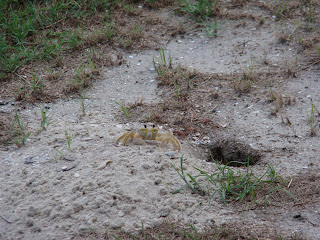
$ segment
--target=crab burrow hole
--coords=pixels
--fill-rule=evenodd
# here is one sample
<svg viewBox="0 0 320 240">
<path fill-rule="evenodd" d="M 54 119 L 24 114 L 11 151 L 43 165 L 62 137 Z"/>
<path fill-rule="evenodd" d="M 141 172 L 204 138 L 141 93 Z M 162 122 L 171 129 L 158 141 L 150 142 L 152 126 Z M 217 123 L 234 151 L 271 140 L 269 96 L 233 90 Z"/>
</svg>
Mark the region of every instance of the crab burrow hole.
<svg viewBox="0 0 320 240">
<path fill-rule="evenodd" d="M 249 159 L 249 165 L 253 165 L 257 163 L 261 159 L 261 155 L 258 150 L 253 149 L 251 146 L 239 140 L 233 139 L 221 139 L 215 141 L 208 145 L 209 154 L 206 161 L 216 161 L 232 166 L 240 167 L 241 166 L 246 166 Z"/>
</svg>

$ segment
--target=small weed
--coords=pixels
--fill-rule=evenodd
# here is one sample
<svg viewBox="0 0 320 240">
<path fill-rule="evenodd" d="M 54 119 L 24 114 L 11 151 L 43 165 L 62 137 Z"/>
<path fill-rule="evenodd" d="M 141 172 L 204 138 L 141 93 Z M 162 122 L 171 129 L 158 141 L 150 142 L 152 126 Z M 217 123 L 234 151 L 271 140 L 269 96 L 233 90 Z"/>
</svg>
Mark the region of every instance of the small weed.
<svg viewBox="0 0 320 240">
<path fill-rule="evenodd" d="M 176 98 L 179 98 L 180 94 L 180 90 L 179 89 L 180 87 L 178 83 L 176 82 L 178 81 L 173 80 L 174 85 L 175 89 L 175 94 Z"/>
<path fill-rule="evenodd" d="M 253 69 L 254 71 L 254 66 L 253 57 L 251 56 L 248 66 L 248 70 L 247 72 L 243 71 L 243 76 L 239 79 L 235 80 L 233 85 L 235 90 L 240 93 L 246 93 L 250 91 L 251 90 L 254 78 L 254 74 Z"/>
<path fill-rule="evenodd" d="M 309 30 L 309 24 L 313 22 L 314 18 L 314 16 L 312 12 L 312 9 L 311 0 L 309 0 L 308 9 L 309 7 L 308 11 L 307 20 L 306 18 L 308 26 L 307 27 Z"/>
<path fill-rule="evenodd" d="M 318 112 L 318 116 L 320 115 L 319 111 L 317 109 L 313 103 L 312 101 L 311 104 L 311 108 L 310 115 L 307 111 L 308 120 L 308 124 L 310 129 L 311 136 L 315 136 L 317 131 L 317 129 L 319 126 L 319 124 L 316 118 L 315 111 L 317 111 Z"/>
<path fill-rule="evenodd" d="M 279 26 L 275 25 L 275 28 L 276 34 L 275 34 L 278 38 L 280 43 L 284 43 L 283 44 L 288 42 L 292 39 L 294 34 L 297 30 L 299 28 L 298 24 L 292 31 L 289 30 L 287 26 Z"/>
<path fill-rule="evenodd" d="M 187 83 L 187 87 L 189 90 L 192 83 L 193 80 L 196 79 L 196 75 L 192 73 L 191 73 L 189 70 L 187 75 L 182 73 L 181 73 L 184 79 L 185 79 Z"/>
<path fill-rule="evenodd" d="M 90 84 L 90 80 L 92 79 L 93 75 L 93 74 L 89 69 L 84 66 L 81 66 L 75 69 L 75 75 L 72 82 L 71 81 L 71 86 L 75 89 L 84 88 L 88 87 Z"/>
<path fill-rule="evenodd" d="M 157 73 L 159 78 L 162 79 L 164 78 L 166 73 L 169 72 L 172 68 L 172 63 L 173 59 L 169 53 L 168 57 L 166 57 L 166 56 L 163 49 L 162 49 L 159 51 L 160 57 L 156 58 L 154 56 L 153 61 L 153 65 Z"/>
<path fill-rule="evenodd" d="M 87 89 L 80 94 L 81 98 L 80 100 L 82 113 L 82 116 L 85 116 L 86 114 L 86 110 L 89 105 L 94 101 L 92 100 L 88 103 L 87 104 L 85 103 L 86 97 L 86 96 L 88 89 Z"/>
<path fill-rule="evenodd" d="M 59 154 L 59 158 L 62 159 L 66 158 L 65 157 L 65 156 L 62 152 L 55 148 L 55 151 Z M 57 160 L 56 157 L 55 160 Z"/>
<path fill-rule="evenodd" d="M 219 22 L 218 24 L 217 18 L 214 18 L 214 22 L 212 23 L 211 24 L 210 19 L 206 18 L 204 22 L 204 19 L 201 23 L 202 26 L 204 26 L 198 29 L 203 30 L 204 30 L 206 34 L 208 37 L 212 37 L 216 38 L 218 35 L 218 30 L 223 29 L 219 27 Z"/>
<path fill-rule="evenodd" d="M 277 115 L 277 114 L 283 107 L 292 105 L 295 101 L 296 100 L 289 95 L 284 95 L 280 94 L 272 89 L 270 89 L 269 94 L 269 102 L 274 104 L 273 105 L 275 106 L 271 107 L 271 115 Z"/>
<path fill-rule="evenodd" d="M 252 56 L 251 55 L 250 60 L 248 66 L 248 74 L 244 75 L 245 79 L 249 80 L 253 80 L 253 73 L 254 65 Z"/>
<path fill-rule="evenodd" d="M 216 15 L 219 13 L 220 9 L 219 1 L 217 0 L 214 1 L 210 0 L 202 0 L 196 1 L 184 0 L 181 5 L 180 7 L 181 11 L 186 12 L 190 14 L 200 21 L 203 19 L 211 17 L 212 15 Z"/>
<path fill-rule="evenodd" d="M 52 123 L 52 116 L 48 116 L 47 113 L 47 108 L 43 106 L 40 108 L 41 112 L 41 118 L 42 116 L 41 125 L 41 129 L 43 130 L 47 130 L 48 126 Z"/>
<path fill-rule="evenodd" d="M 134 25 L 131 30 L 130 35 L 131 35 L 133 39 L 138 39 L 142 37 L 143 33 L 143 28 L 139 25 Z"/>
<path fill-rule="evenodd" d="M 247 74 L 243 73 L 244 77 L 240 79 L 236 79 L 238 80 L 234 81 L 233 86 L 235 90 L 241 94 L 241 93 L 245 93 L 250 92 L 253 83 L 252 80 L 247 79 L 246 75 Z"/>
<path fill-rule="evenodd" d="M 298 136 L 295 128 L 293 124 L 287 115 L 286 115 L 284 119 L 283 115 L 281 115 L 282 124 L 283 123 L 289 125 L 294 134 L 295 138 L 296 137 Z"/>
<path fill-rule="evenodd" d="M 72 148 L 71 147 L 71 133 L 70 135 L 65 127 L 65 136 L 67 141 L 68 149 Z"/>
<path fill-rule="evenodd" d="M 287 72 L 288 76 L 293 77 L 297 77 L 297 73 L 298 61 L 298 55 L 293 62 L 292 60 L 288 65 L 288 69 Z"/>
<path fill-rule="evenodd" d="M 121 110 L 126 118 L 129 119 L 130 118 L 130 114 L 129 110 L 125 107 L 125 105 L 120 103 L 116 101 L 115 102 L 116 104 L 120 106 Z"/>
<path fill-rule="evenodd" d="M 60 79 L 62 74 L 62 72 L 60 71 L 54 71 L 52 68 L 48 67 L 46 69 L 47 75 L 46 73 L 46 78 L 50 81 L 56 81 Z"/>
<path fill-rule="evenodd" d="M 15 119 L 17 124 L 17 128 L 14 130 L 13 130 L 15 122 L 12 124 L 11 129 L 11 133 L 12 133 L 14 137 L 13 139 L 17 146 L 25 145 L 25 143 L 31 134 L 31 132 L 27 132 L 25 128 L 24 122 L 23 121 L 19 116 L 17 111 L 16 110 Z"/>
<path fill-rule="evenodd" d="M 200 173 L 194 176 L 190 174 L 185 174 L 183 168 L 183 154 L 180 160 L 180 170 L 174 166 L 173 167 L 186 184 L 186 185 L 175 191 L 174 194 L 179 192 L 186 187 L 192 191 L 192 193 L 196 193 L 202 195 L 206 194 L 210 196 L 209 203 L 213 200 L 214 195 L 217 193 L 225 205 L 230 200 L 238 201 L 242 201 L 248 197 L 255 202 L 257 201 L 256 196 L 258 190 L 263 189 L 263 194 L 264 198 L 276 191 L 282 190 L 288 194 L 295 200 L 294 196 L 283 186 L 286 181 L 278 175 L 273 166 L 269 165 L 267 170 L 260 176 L 256 176 L 249 167 L 249 161 L 247 162 L 247 166 L 244 172 L 240 170 L 236 171 L 226 165 L 223 166 L 216 162 L 217 168 L 214 172 L 210 174 L 198 168 L 194 168 Z"/>
<path fill-rule="evenodd" d="M 104 32 L 107 37 L 108 40 L 111 41 L 114 35 L 114 23 L 110 22 L 112 23 L 104 23 L 105 28 Z"/>
<path fill-rule="evenodd" d="M 281 19 L 285 17 L 285 13 L 287 12 L 287 6 L 285 1 L 283 0 L 276 0 L 276 5 L 274 9 L 274 14 L 277 18 Z"/>
<path fill-rule="evenodd" d="M 130 5 L 125 4 L 123 7 L 128 14 L 129 15 L 134 16 L 132 15 L 136 15 L 136 10 Z"/>
<path fill-rule="evenodd" d="M 34 73 L 32 73 L 32 76 L 33 80 L 31 85 L 32 89 L 32 93 L 35 94 L 40 93 L 43 89 L 43 85 L 39 77 Z"/>
</svg>

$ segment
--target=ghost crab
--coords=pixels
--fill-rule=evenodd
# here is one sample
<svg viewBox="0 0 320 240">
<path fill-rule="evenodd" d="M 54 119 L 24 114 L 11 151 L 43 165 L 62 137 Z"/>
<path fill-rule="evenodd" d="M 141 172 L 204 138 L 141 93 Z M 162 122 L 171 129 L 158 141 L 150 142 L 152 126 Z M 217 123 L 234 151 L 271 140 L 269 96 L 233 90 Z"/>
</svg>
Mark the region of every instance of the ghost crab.
<svg viewBox="0 0 320 240">
<path fill-rule="evenodd" d="M 126 144 L 131 138 L 135 144 L 139 144 L 141 145 L 145 144 L 145 140 L 152 140 L 161 141 L 161 147 L 168 145 L 171 142 L 174 148 L 180 152 L 181 148 L 181 145 L 177 138 L 172 135 L 173 134 L 167 133 L 158 133 L 159 129 L 154 126 L 150 129 L 145 125 L 144 128 L 141 128 L 137 131 L 132 131 L 132 130 L 125 133 L 116 140 L 116 143 L 121 142 L 119 141 L 123 140 L 123 145 L 127 145 Z"/>
</svg>

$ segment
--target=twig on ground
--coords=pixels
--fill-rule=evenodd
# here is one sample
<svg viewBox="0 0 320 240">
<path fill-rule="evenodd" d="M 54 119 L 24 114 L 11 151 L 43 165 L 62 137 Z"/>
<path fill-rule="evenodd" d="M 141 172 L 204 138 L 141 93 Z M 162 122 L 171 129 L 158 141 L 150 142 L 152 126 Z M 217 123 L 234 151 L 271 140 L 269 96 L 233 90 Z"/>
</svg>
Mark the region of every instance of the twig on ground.
<svg viewBox="0 0 320 240">
<path fill-rule="evenodd" d="M 8 223 L 11 224 L 12 222 L 7 219 L 3 216 L 1 215 L 0 217 Z"/>
</svg>

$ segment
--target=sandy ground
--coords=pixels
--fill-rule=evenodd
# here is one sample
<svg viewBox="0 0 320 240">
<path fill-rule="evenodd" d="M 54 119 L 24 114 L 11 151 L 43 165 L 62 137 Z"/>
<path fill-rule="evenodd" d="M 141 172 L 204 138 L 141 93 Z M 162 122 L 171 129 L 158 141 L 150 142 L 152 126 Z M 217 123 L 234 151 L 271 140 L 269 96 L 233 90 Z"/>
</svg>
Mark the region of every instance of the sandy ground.
<svg viewBox="0 0 320 240">
<path fill-rule="evenodd" d="M 179 166 L 180 157 L 183 153 L 186 171 L 193 172 L 195 166 L 210 172 L 217 166 L 201 158 L 203 149 L 198 147 L 194 138 L 181 139 L 182 153 L 175 152 L 170 145 L 162 147 L 157 143 L 150 142 L 146 145 L 133 145 L 124 146 L 114 143 L 127 129 L 138 129 L 143 124 L 124 119 L 114 101 L 132 103 L 143 97 L 145 104 L 161 102 L 152 60 L 159 53 L 155 51 L 144 51 L 139 53 L 123 55 L 127 64 L 105 70 L 103 80 L 99 81 L 88 91 L 86 103 L 92 102 L 82 118 L 79 99 L 62 100 L 49 104 L 48 114 L 52 116 L 52 123 L 47 130 L 34 134 L 40 127 L 41 118 L 39 106 L 29 106 L 20 112 L 33 133 L 24 146 L 19 148 L 12 146 L 0 149 L 0 215 L 0 239 L 68 239 L 80 233 L 119 229 L 131 231 L 140 229 L 142 220 L 146 227 L 155 227 L 166 219 L 194 225 L 198 229 L 226 224 L 245 225 L 258 236 L 261 232 L 274 231 L 286 237 L 297 233 L 309 239 L 320 239 L 320 203 L 318 198 L 298 204 L 264 206 L 243 212 L 231 204 L 225 206 L 218 198 L 209 205 L 206 197 L 193 194 L 186 190 L 174 195 L 170 193 L 181 187 L 183 182 L 171 165 Z M 261 173 L 271 163 L 283 177 L 304 177 L 316 174 L 315 182 L 319 180 L 320 163 L 319 159 L 320 141 L 318 136 L 311 137 L 306 114 L 310 112 L 311 100 L 320 109 L 319 70 L 311 68 L 298 72 L 297 78 L 288 77 L 270 85 L 253 86 L 253 93 L 239 96 L 230 85 L 224 85 L 222 92 L 234 93 L 220 100 L 215 117 L 228 124 L 225 128 L 206 136 L 212 141 L 216 137 L 227 136 L 242 140 L 262 153 L 262 160 L 252 168 Z M 266 58 L 273 69 L 281 69 L 295 60 L 297 53 L 291 46 L 280 44 L 271 25 L 258 26 L 249 23 L 244 28 L 231 21 L 222 24 L 223 29 L 219 38 L 208 38 L 204 35 L 194 34 L 172 40 L 164 46 L 166 52 L 170 53 L 176 63 L 206 73 L 232 73 L 247 70 L 250 59 L 254 58 L 254 70 L 261 68 Z M 267 101 L 270 88 L 295 100 L 293 104 L 286 106 L 282 109 L 283 115 L 289 117 L 296 132 L 296 137 L 291 127 L 283 123 L 279 113 L 276 117 L 270 114 L 273 105 Z M 0 107 L 3 112 L 14 111 L 15 105 L 8 104 Z M 65 136 L 65 129 L 71 136 L 71 146 L 69 150 Z M 159 126 L 163 132 L 172 131 L 166 126 Z M 298 213 L 301 217 L 295 218 Z"/>
</svg>

